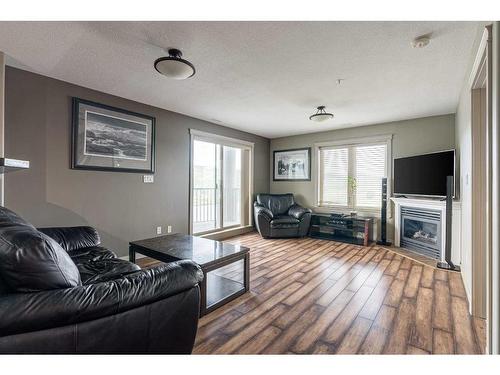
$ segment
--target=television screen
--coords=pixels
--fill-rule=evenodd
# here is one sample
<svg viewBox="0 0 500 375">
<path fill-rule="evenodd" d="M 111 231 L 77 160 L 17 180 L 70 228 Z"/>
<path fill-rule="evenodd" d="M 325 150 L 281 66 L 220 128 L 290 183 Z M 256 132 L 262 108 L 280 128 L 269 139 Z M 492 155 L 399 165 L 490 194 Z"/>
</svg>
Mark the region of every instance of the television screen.
<svg viewBox="0 0 500 375">
<path fill-rule="evenodd" d="M 446 196 L 446 177 L 450 175 L 454 176 L 455 162 L 455 151 L 451 150 L 403 158 L 398 158 L 394 160 L 394 194 L 403 195 Z"/>
</svg>

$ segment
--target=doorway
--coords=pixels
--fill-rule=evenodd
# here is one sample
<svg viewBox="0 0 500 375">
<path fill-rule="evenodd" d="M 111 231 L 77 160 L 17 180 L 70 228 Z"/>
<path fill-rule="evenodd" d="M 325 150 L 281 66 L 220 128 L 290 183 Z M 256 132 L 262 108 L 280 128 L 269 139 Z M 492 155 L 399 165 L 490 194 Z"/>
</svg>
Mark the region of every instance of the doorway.
<svg viewBox="0 0 500 375">
<path fill-rule="evenodd" d="M 471 134 L 472 154 L 471 177 L 472 195 L 471 199 L 472 205 L 472 270 L 471 313 L 475 318 L 483 319 L 488 323 L 491 316 L 491 284 L 492 230 L 492 214 L 491 209 L 492 187 L 492 167 L 491 149 L 492 145 L 491 86 L 491 27 L 486 27 L 482 45 L 480 49 L 471 87 Z M 487 350 L 491 350 L 491 324 L 486 325 L 486 342 Z"/>
<path fill-rule="evenodd" d="M 250 225 L 251 170 L 253 145 L 246 142 L 228 138 L 195 131 L 191 130 L 191 137 L 190 220 L 190 234 L 205 235 L 236 228 L 244 227 Z"/>
</svg>

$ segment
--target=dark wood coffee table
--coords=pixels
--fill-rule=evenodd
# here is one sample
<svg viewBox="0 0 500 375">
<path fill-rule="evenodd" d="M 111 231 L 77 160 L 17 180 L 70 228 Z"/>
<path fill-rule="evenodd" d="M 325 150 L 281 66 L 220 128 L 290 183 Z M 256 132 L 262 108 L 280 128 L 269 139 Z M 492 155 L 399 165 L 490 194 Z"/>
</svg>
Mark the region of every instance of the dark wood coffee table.
<svg viewBox="0 0 500 375">
<path fill-rule="evenodd" d="M 249 248 L 245 247 L 188 235 L 178 234 L 173 234 L 136 241 L 129 243 L 129 258 L 131 262 L 135 262 L 136 252 L 163 262 L 171 262 L 186 259 L 192 260 L 199 264 L 204 274 L 204 279 L 200 286 L 201 300 L 200 315 L 203 316 L 243 294 L 249 290 Z"/>
</svg>

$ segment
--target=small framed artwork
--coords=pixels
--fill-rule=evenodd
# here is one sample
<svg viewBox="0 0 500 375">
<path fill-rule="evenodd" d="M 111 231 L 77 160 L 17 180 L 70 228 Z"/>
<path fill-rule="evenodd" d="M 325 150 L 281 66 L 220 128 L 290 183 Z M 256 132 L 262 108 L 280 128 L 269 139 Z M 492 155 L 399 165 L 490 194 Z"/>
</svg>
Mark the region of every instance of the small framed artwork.
<svg viewBox="0 0 500 375">
<path fill-rule="evenodd" d="M 302 148 L 300 149 L 294 149 L 274 151 L 273 154 L 273 163 L 274 167 L 273 176 L 274 181 L 311 181 L 311 148 Z"/>
<path fill-rule="evenodd" d="M 72 169 L 146 173 L 154 173 L 155 161 L 155 117 L 144 115 L 73 97 L 72 149 Z"/>
</svg>

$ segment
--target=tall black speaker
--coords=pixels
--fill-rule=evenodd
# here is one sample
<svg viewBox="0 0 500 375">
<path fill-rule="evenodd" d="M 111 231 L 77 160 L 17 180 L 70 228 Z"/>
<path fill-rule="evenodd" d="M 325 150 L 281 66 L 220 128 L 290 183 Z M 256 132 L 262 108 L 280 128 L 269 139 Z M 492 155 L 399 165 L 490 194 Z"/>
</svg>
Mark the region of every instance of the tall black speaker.
<svg viewBox="0 0 500 375">
<path fill-rule="evenodd" d="M 390 246 L 393 244 L 387 241 L 387 204 L 388 200 L 387 193 L 387 177 L 382 178 L 381 193 L 381 221 L 380 219 L 381 225 L 381 239 L 376 244 L 386 246 Z"/>
<path fill-rule="evenodd" d="M 454 265 L 451 259 L 451 253 L 452 231 L 452 207 L 453 203 L 454 181 L 454 176 L 447 176 L 447 184 L 446 207 L 446 222 L 445 245 L 445 261 L 438 262 L 437 267 L 448 270 L 456 271 L 460 271 L 460 266 Z"/>
</svg>

